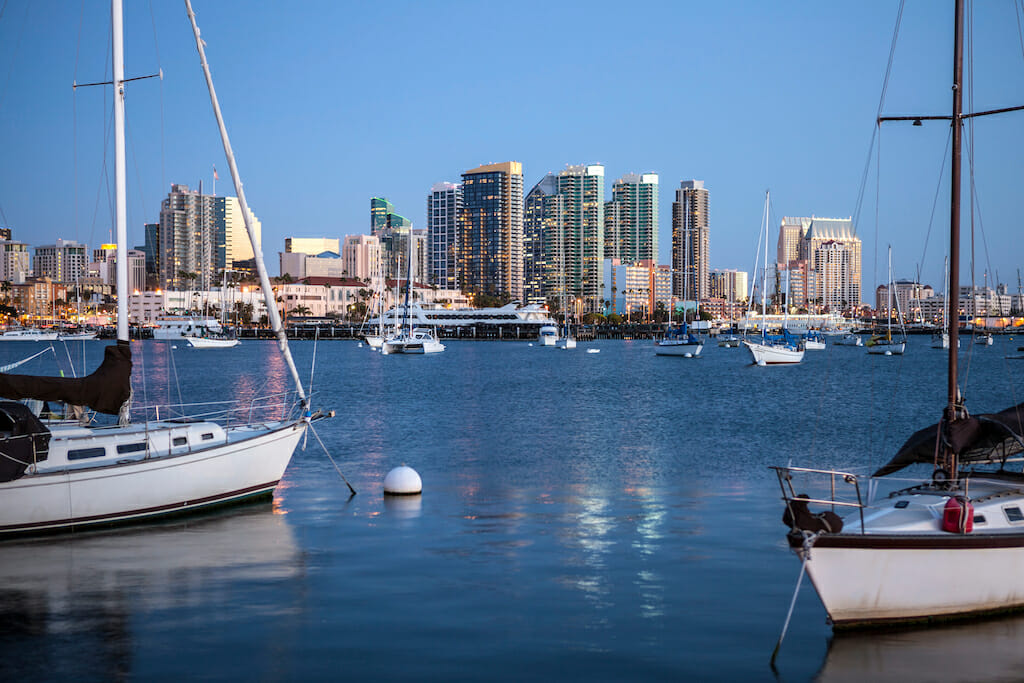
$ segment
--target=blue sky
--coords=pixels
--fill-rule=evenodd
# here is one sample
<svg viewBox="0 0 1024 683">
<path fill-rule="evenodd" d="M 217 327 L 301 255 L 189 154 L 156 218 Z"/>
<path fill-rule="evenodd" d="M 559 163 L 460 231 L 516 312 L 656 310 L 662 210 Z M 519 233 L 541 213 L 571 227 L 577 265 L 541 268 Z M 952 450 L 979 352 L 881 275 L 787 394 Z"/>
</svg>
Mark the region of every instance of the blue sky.
<svg viewBox="0 0 1024 683">
<path fill-rule="evenodd" d="M 385 196 L 418 227 L 424 227 L 426 194 L 435 181 L 458 181 L 463 171 L 489 162 L 522 161 L 526 191 L 546 173 L 579 163 L 604 163 L 607 185 L 627 172 L 657 172 L 661 179 L 661 261 L 669 261 L 671 203 L 680 180 L 700 178 L 711 192 L 711 266 L 752 270 L 765 189 L 771 189 L 773 229 L 783 215 L 854 216 L 898 9 L 898 2 L 663 2 L 629 3 L 331 2 L 274 3 L 195 0 L 194 6 L 250 204 L 263 223 L 265 253 L 273 271 L 285 236 L 337 236 L 368 231 L 369 197 Z M 109 88 L 71 90 L 71 83 L 109 79 L 109 3 L 8 0 L 0 24 L 0 207 L 16 238 L 36 245 L 61 237 L 100 244 L 110 232 Z M 219 194 L 233 194 L 182 2 L 125 2 L 126 72 L 130 77 L 164 70 L 164 80 L 128 84 L 129 228 L 132 242 L 143 243 L 142 224 L 158 219 L 159 204 L 173 182 L 208 188 L 217 165 Z M 941 169 L 949 127 L 940 124 L 883 129 L 880 167 L 872 157 L 867 190 L 855 226 L 864 242 L 864 298 L 885 275 L 885 244 L 893 243 L 896 277 L 912 277 L 919 266 L 924 281 L 941 287 L 948 217 L 948 172 Z M 977 280 L 989 268 L 1014 287 L 1021 262 L 1019 186 L 1024 174 L 1024 112 L 976 123 L 976 177 L 984 237 L 978 232 Z M 906 5 L 884 111 L 890 114 L 942 114 L 950 107 L 952 3 L 912 0 Z M 975 19 L 976 109 L 1024 104 L 1024 62 L 1013 1 L 982 2 Z"/>
</svg>

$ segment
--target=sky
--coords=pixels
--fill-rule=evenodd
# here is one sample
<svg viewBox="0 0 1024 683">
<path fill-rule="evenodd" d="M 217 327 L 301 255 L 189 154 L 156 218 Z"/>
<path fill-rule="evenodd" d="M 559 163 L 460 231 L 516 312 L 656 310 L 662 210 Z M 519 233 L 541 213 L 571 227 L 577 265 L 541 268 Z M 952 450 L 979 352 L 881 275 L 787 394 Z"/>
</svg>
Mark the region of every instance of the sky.
<svg viewBox="0 0 1024 683">
<path fill-rule="evenodd" d="M 886 278 L 886 248 L 892 246 L 895 278 L 916 278 L 941 289 L 949 218 L 948 124 L 887 125 L 873 138 L 900 3 L 877 0 L 858 2 L 558 2 L 543 4 L 472 2 L 349 2 L 311 0 L 295 3 L 194 0 L 194 7 L 250 207 L 262 221 L 264 252 L 273 275 L 285 237 L 337 237 L 369 231 L 369 198 L 383 195 L 417 227 L 425 227 L 426 196 L 434 182 L 459 181 L 464 170 L 513 159 L 524 164 L 524 194 L 546 174 L 577 164 L 602 163 L 608 200 L 613 181 L 628 172 L 660 174 L 660 262 L 670 263 L 671 205 L 681 180 L 702 179 L 710 193 L 710 267 L 753 270 L 766 190 L 771 190 L 772 257 L 782 216 L 852 217 L 863 244 L 863 299 Z M 0 5 L 0 224 L 14 228 L 14 238 L 38 246 L 64 237 L 96 245 L 110 240 L 113 174 L 110 87 L 72 88 L 72 84 L 109 80 L 109 3 L 98 1 L 8 0 Z M 127 84 L 129 241 L 143 244 L 143 224 L 157 221 L 160 203 L 175 182 L 212 191 L 214 165 L 220 176 L 215 192 L 234 196 L 183 1 L 125 2 L 125 76 L 164 75 Z M 980 285 L 986 272 L 1015 288 L 1022 259 L 1019 218 L 1024 174 L 1024 112 L 975 120 L 975 279 Z M 952 2 L 907 1 L 881 113 L 890 115 L 949 114 L 952 65 Z M 974 84 L 965 91 L 975 111 L 1024 104 L 1024 45 L 1013 0 L 980 2 L 972 22 Z M 962 280 L 970 281 L 970 230 L 965 230 Z"/>
</svg>

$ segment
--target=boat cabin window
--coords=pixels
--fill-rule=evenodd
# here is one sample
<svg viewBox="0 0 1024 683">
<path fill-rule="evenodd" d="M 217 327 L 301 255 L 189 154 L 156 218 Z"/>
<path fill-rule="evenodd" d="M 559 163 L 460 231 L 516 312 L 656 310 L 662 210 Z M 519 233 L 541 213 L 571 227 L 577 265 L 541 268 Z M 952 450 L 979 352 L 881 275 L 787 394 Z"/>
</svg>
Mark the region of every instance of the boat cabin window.
<svg viewBox="0 0 1024 683">
<path fill-rule="evenodd" d="M 172 442 L 173 446 L 182 446 L 187 444 L 187 437 L 175 437 Z"/>
<path fill-rule="evenodd" d="M 206 433 L 202 434 L 202 440 L 204 441 L 208 440 L 212 440 L 215 436 L 211 433 Z"/>
<path fill-rule="evenodd" d="M 982 515 L 975 515 L 973 518 L 973 522 L 977 525 L 986 523 L 986 518 Z"/>
<path fill-rule="evenodd" d="M 900 509 L 906 508 L 909 504 L 909 500 L 902 500 L 895 503 L 894 507 Z"/>
<path fill-rule="evenodd" d="M 1014 506 L 1012 507 L 1004 507 L 1003 509 L 1008 521 L 1012 523 L 1024 521 L 1024 514 L 1019 507 Z"/>
<path fill-rule="evenodd" d="M 146 450 L 147 446 L 146 442 L 137 442 L 139 443 L 121 444 L 117 445 L 117 452 L 120 454 L 132 453 Z"/>
<path fill-rule="evenodd" d="M 68 460 L 76 460 L 106 456 L 106 449 L 102 447 L 95 447 L 93 448 L 77 449 L 69 450 L 67 456 Z"/>
</svg>

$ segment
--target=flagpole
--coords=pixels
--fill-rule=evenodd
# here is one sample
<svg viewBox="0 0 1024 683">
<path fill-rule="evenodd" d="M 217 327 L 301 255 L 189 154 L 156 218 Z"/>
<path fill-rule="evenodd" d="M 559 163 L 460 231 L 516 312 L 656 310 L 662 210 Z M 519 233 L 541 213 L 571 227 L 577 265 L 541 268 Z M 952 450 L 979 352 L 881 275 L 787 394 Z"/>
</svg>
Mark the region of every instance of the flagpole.
<svg viewBox="0 0 1024 683">
<path fill-rule="evenodd" d="M 218 178 L 215 165 L 213 165 L 213 183 L 212 187 L 213 189 L 212 194 L 215 198 L 216 196 L 216 182 Z"/>
</svg>

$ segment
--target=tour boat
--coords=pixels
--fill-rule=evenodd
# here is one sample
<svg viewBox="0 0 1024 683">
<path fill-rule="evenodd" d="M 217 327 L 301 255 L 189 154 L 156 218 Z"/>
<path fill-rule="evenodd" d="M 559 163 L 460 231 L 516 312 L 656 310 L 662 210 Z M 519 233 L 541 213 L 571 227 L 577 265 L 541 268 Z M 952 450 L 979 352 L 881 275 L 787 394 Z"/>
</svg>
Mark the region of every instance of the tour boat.
<svg viewBox="0 0 1024 683">
<path fill-rule="evenodd" d="M 791 467 L 775 467 L 785 504 L 783 521 L 790 527 L 787 538 L 819 595 L 834 628 L 916 621 L 928 622 L 1024 608 L 1024 475 L 1020 472 L 1024 443 L 1024 402 L 997 413 L 969 414 L 958 384 L 958 325 L 949 325 L 945 404 L 939 421 L 912 434 L 889 462 L 866 480 L 852 472 Z M 962 112 L 963 0 L 955 0 L 953 99 L 951 116 L 879 117 L 878 122 L 940 119 L 952 122 L 951 202 L 949 233 L 950 255 L 950 292 L 960 291 L 960 212 L 962 128 L 966 119 L 1007 111 Z M 933 470 L 932 476 L 910 481 L 891 481 L 888 477 L 913 463 Z M 958 320 L 957 297 L 947 297 L 948 320 Z M 817 477 L 822 489 L 804 489 Z M 821 512 L 812 511 L 810 505 L 826 506 Z M 849 511 L 843 518 L 835 510 Z"/>
<path fill-rule="evenodd" d="M 539 331 L 538 340 L 541 346 L 550 347 L 554 347 L 558 338 L 558 331 L 556 326 L 552 325 L 543 325 Z"/>
<path fill-rule="evenodd" d="M 270 494 L 282 477 L 294 451 L 311 421 L 323 415 L 312 413 L 287 344 L 260 249 L 250 221 L 248 208 L 220 111 L 190 2 L 185 2 L 244 220 L 255 252 L 255 262 L 280 350 L 296 386 L 297 401 L 283 401 L 274 416 L 252 414 L 257 421 L 246 424 L 227 411 L 222 422 L 207 418 L 159 418 L 132 424 L 132 365 L 128 323 L 128 296 L 117 297 L 117 342 L 106 347 L 103 362 L 91 375 L 81 378 L 48 377 L 0 374 L 0 396 L 11 401 L 0 402 L 0 444 L 5 457 L 0 460 L 0 538 L 18 534 L 65 531 L 105 524 L 130 522 L 200 509 Z M 124 124 L 124 90 L 129 80 L 124 77 L 121 0 L 111 0 L 114 111 L 115 221 L 117 244 L 117 292 L 128 291 Z M 20 399 L 67 404 L 70 418 L 56 421 L 35 415 Z M 118 416 L 111 425 L 100 422 L 101 415 Z"/>
</svg>

